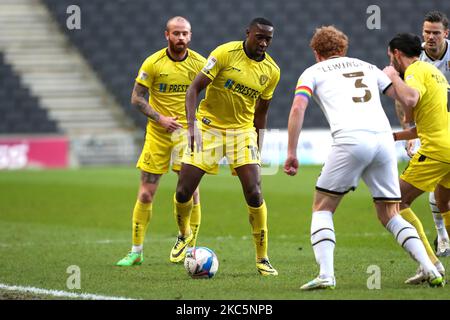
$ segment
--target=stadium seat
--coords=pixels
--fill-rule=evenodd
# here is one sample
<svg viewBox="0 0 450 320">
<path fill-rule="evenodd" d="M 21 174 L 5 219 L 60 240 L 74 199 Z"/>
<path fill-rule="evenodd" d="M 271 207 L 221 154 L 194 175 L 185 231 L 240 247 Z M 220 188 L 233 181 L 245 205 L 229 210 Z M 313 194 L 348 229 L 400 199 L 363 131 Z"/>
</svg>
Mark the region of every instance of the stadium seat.
<svg viewBox="0 0 450 320">
<path fill-rule="evenodd" d="M 0 119 L 0 134 L 42 133 L 56 133 L 58 130 L 55 122 L 48 118 L 46 110 L 41 108 L 37 99 L 31 95 L 30 91 L 22 85 L 19 78 L 8 64 L 6 64 L 2 53 L 0 53 L 0 109 L 2 115 Z"/>
</svg>

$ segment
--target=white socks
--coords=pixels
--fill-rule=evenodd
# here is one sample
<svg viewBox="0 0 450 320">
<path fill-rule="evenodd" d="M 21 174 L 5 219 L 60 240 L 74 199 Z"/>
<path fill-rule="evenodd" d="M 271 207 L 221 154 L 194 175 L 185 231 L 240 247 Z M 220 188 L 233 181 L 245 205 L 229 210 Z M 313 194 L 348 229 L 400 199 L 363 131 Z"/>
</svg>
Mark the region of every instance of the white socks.
<svg viewBox="0 0 450 320">
<path fill-rule="evenodd" d="M 418 234 L 416 229 L 408 222 L 401 217 L 402 216 L 398 214 L 389 220 L 385 228 L 390 231 L 394 236 L 396 240 L 422 267 L 426 272 L 433 271 L 433 273 L 437 273 L 436 267 L 432 263 L 428 256 L 424 246 Z"/>
<path fill-rule="evenodd" d="M 312 213 L 311 232 L 311 242 L 316 260 L 320 267 L 320 272 L 319 276 L 324 277 L 334 277 L 334 249 L 336 241 L 332 216 L 332 212 L 328 211 L 317 211 Z"/>
<path fill-rule="evenodd" d="M 319 276 L 324 277 L 334 277 L 334 250 L 336 241 L 333 222 L 332 212 L 328 211 L 317 211 L 312 213 L 311 232 L 311 242 L 316 260 L 320 267 L 320 272 Z M 427 273 L 430 272 L 437 274 L 436 268 L 432 263 L 428 256 L 424 246 L 415 228 L 408 222 L 401 217 L 402 216 L 398 214 L 389 220 L 386 227 L 394 236 L 397 242 L 410 254 L 412 258 L 418 262 Z"/>
<path fill-rule="evenodd" d="M 444 221 L 440 212 L 436 205 L 436 201 L 435 199 L 434 192 L 430 192 L 429 195 L 429 203 L 433 216 L 437 232 L 438 237 L 438 241 L 447 240 L 445 241 L 450 242 L 449 239 L 444 222 Z"/>
</svg>

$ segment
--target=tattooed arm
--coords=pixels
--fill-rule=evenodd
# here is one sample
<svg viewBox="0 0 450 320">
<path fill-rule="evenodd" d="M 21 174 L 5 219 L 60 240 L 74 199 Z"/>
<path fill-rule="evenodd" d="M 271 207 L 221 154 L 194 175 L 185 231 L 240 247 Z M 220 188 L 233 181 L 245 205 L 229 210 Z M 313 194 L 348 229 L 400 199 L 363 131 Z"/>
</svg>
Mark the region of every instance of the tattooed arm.
<svg viewBox="0 0 450 320">
<path fill-rule="evenodd" d="M 133 90 L 131 99 L 131 103 L 139 109 L 144 115 L 153 120 L 164 128 L 165 128 L 167 132 L 172 132 L 182 127 L 182 125 L 177 122 L 177 117 L 167 117 L 158 113 L 151 107 L 146 98 L 146 95 L 148 91 L 148 88 L 138 83 L 135 83 Z"/>
</svg>

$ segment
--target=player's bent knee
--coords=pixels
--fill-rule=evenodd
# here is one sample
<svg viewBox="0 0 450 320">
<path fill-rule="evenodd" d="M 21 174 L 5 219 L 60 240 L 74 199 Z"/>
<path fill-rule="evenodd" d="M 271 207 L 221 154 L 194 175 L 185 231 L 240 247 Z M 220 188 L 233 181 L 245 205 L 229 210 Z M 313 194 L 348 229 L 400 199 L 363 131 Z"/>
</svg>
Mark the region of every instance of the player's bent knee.
<svg viewBox="0 0 450 320">
<path fill-rule="evenodd" d="M 260 188 L 256 188 L 252 190 L 248 192 L 247 191 L 245 197 L 246 195 L 247 204 L 252 207 L 259 207 L 262 205 L 263 201 L 263 196 L 261 191 Z"/>
<path fill-rule="evenodd" d="M 141 192 L 138 197 L 140 202 L 145 203 L 151 203 L 153 201 L 154 193 L 155 192 L 144 191 L 146 192 Z"/>
<path fill-rule="evenodd" d="M 177 186 L 175 197 L 177 202 L 181 203 L 185 203 L 189 201 L 192 198 L 193 194 L 189 189 L 183 186 Z"/>
</svg>

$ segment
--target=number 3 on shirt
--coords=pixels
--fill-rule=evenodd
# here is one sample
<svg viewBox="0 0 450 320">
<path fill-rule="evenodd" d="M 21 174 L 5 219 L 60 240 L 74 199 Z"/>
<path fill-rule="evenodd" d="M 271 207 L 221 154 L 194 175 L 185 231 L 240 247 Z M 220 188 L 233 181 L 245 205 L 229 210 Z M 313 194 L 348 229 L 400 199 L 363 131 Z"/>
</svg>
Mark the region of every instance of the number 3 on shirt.
<svg viewBox="0 0 450 320">
<path fill-rule="evenodd" d="M 368 88 L 368 86 L 362 82 L 364 76 L 364 72 L 361 71 L 359 72 L 346 73 L 342 75 L 347 78 L 357 78 L 355 81 L 355 88 Z M 370 90 L 366 89 L 365 90 L 365 95 L 361 97 L 352 97 L 352 99 L 355 103 L 359 103 L 368 102 L 371 98 L 372 96 Z"/>
</svg>

